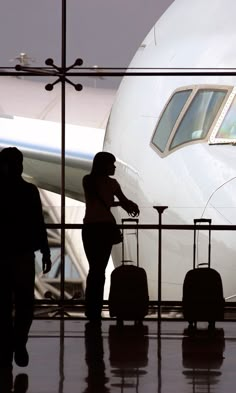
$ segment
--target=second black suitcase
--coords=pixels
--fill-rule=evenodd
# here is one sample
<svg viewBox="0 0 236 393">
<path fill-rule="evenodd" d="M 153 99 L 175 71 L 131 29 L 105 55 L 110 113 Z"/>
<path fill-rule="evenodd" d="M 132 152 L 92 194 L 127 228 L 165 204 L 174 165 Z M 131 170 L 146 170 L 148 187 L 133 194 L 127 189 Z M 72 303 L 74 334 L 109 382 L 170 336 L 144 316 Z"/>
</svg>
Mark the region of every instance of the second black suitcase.
<svg viewBox="0 0 236 393">
<path fill-rule="evenodd" d="M 196 268 L 196 228 L 194 232 L 193 267 L 194 268 L 186 273 L 183 285 L 183 311 L 184 317 L 189 323 L 189 327 L 195 326 L 196 328 L 197 321 L 209 321 L 209 327 L 215 327 L 215 321 L 224 320 L 224 302 L 222 281 L 219 273 L 210 267 L 211 253 L 211 219 L 194 219 L 194 225 L 201 222 L 209 224 L 209 236 L 208 259 L 207 267 L 201 267 L 200 264 Z"/>
<path fill-rule="evenodd" d="M 109 296 L 109 311 L 111 317 L 116 317 L 118 321 L 129 320 L 142 321 L 148 312 L 148 304 L 149 300 L 148 291 L 147 276 L 145 270 L 139 266 L 138 234 L 138 228 L 136 232 L 137 240 L 137 266 L 126 264 L 131 261 L 125 261 L 124 256 L 124 231 L 123 231 L 122 254 L 122 265 L 114 269 L 111 275 L 110 291 Z M 125 221 L 138 223 L 137 219 L 122 219 L 122 225 Z"/>
</svg>

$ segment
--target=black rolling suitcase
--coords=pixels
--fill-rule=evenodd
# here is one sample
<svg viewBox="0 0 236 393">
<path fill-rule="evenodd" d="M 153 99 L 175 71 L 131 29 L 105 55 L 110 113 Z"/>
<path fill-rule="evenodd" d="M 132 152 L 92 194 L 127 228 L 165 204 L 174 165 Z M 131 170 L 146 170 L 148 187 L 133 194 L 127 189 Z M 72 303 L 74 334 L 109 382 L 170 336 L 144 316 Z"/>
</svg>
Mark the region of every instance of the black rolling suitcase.
<svg viewBox="0 0 236 393">
<path fill-rule="evenodd" d="M 111 275 L 110 291 L 108 300 L 109 306 L 109 312 L 111 317 L 116 317 L 118 322 L 123 322 L 123 320 L 134 320 L 135 322 L 142 321 L 148 312 L 148 304 L 149 300 L 147 278 L 145 270 L 139 266 L 139 251 L 138 226 L 135 232 L 137 239 L 137 266 L 130 264 L 131 261 L 125 260 L 124 253 L 124 242 L 125 232 L 123 229 L 122 256 L 122 265 L 114 269 Z M 138 224 L 138 219 L 122 219 L 122 225 L 126 222 Z"/>
<path fill-rule="evenodd" d="M 194 219 L 194 226 L 198 223 L 209 223 L 208 263 L 201 263 L 196 266 L 196 227 L 194 230 L 193 257 L 193 269 L 187 272 L 183 285 L 183 311 L 184 319 L 189 322 L 189 327 L 196 327 L 197 321 L 209 321 L 209 327 L 215 327 L 215 321 L 224 320 L 224 302 L 222 281 L 219 273 L 210 267 L 211 259 L 211 219 Z"/>
</svg>

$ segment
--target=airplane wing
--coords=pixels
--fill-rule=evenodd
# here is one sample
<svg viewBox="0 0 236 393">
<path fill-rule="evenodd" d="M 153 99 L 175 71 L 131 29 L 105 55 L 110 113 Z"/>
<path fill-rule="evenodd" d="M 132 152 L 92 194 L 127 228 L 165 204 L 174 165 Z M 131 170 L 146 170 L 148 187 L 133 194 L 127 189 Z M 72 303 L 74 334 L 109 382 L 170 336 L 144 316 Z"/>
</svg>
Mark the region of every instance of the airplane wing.
<svg viewBox="0 0 236 393">
<path fill-rule="evenodd" d="M 7 77 L 2 77 L 3 81 L 0 94 L 0 149 L 10 146 L 16 146 L 21 150 L 24 156 L 24 176 L 39 187 L 51 191 L 60 193 L 61 187 L 61 155 L 60 88 L 56 89 L 51 96 L 44 88 L 43 83 Z M 74 199 L 83 200 L 82 181 L 83 176 L 90 171 L 93 158 L 96 153 L 102 149 L 106 123 L 109 115 L 115 92 L 110 90 L 85 88 L 80 94 L 69 86 L 67 93 L 65 152 L 66 157 L 65 178 L 66 195 Z"/>
</svg>

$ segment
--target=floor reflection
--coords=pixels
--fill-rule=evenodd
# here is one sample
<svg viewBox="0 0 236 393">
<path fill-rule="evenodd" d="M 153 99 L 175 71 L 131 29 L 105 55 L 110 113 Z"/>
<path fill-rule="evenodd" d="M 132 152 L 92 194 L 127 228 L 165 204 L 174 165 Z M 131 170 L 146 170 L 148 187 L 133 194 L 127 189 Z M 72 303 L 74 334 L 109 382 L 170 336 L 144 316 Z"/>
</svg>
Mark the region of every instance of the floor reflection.
<svg viewBox="0 0 236 393">
<path fill-rule="evenodd" d="M 183 373 L 187 380 L 188 384 L 192 385 L 193 392 L 204 387 L 208 389 L 207 391 L 211 391 L 211 387 L 217 385 L 221 380 L 221 374 L 220 368 L 223 366 L 225 345 L 224 330 L 222 329 L 216 329 L 212 332 L 205 330 L 197 330 L 189 335 L 188 329 L 184 332 L 185 335 L 182 341 L 182 356 L 184 369 Z"/>
<path fill-rule="evenodd" d="M 13 370 L 0 369 L 0 393 L 130 393 L 166 393 L 183 392 L 220 393 L 224 392 L 231 393 L 235 392 L 236 333 L 235 322 L 221 322 L 224 329 L 217 329 L 210 335 L 205 324 L 201 325 L 202 329 L 197 329 L 196 333 L 190 335 L 188 331 L 184 330 L 185 322 L 162 321 L 160 336 L 157 321 L 144 321 L 144 326 L 136 326 L 131 322 L 126 322 L 123 327 L 117 326 L 115 320 L 103 320 L 101 325 L 93 325 L 83 321 L 58 321 L 35 321 L 31 333 L 28 344 L 30 359 L 29 365 L 22 369 L 13 362 Z"/>
<path fill-rule="evenodd" d="M 123 390 L 125 388 L 134 388 L 137 393 L 139 392 L 139 386 L 140 378 L 148 373 L 144 369 L 148 363 L 148 349 L 149 345 L 148 336 L 148 326 L 138 325 L 127 325 L 121 326 L 111 325 L 109 329 L 109 344 L 111 373 L 117 382 L 112 382 L 111 387 L 119 387 Z"/>
</svg>

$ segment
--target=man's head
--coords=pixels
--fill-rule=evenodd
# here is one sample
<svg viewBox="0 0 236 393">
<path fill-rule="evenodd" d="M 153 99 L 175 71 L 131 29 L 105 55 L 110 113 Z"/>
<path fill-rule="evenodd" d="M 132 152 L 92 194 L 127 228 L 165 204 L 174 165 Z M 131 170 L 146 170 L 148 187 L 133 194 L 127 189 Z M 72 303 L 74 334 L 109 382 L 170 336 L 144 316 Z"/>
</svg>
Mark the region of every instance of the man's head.
<svg viewBox="0 0 236 393">
<path fill-rule="evenodd" d="M 20 177 L 23 171 L 23 155 L 20 150 L 15 147 L 7 147 L 9 148 L 4 148 L 0 153 L 0 163 L 2 171 L 2 173 L 9 177 L 9 178 L 13 178 Z"/>
</svg>

